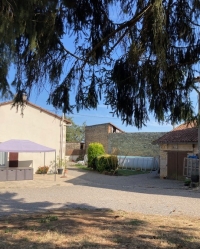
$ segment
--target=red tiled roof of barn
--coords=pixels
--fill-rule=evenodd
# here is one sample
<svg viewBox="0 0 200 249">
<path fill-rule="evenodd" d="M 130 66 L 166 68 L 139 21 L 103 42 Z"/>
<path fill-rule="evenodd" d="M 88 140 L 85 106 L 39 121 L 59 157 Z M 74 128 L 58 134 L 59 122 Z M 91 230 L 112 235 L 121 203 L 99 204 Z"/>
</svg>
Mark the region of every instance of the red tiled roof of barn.
<svg viewBox="0 0 200 249">
<path fill-rule="evenodd" d="M 198 141 L 198 127 L 193 123 L 189 123 L 191 124 L 182 124 L 171 131 L 167 133 L 158 139 L 153 142 L 153 144 L 161 144 L 180 143 L 197 143 Z"/>
</svg>

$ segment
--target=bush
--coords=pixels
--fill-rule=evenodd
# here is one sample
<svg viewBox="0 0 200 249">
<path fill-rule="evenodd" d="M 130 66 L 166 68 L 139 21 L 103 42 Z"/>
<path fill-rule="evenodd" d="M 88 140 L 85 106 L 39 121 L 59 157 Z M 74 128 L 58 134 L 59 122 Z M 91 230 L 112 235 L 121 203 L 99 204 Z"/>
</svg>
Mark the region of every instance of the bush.
<svg viewBox="0 0 200 249">
<path fill-rule="evenodd" d="M 95 161 L 97 171 L 101 172 L 101 173 L 105 171 L 109 172 L 116 171 L 116 170 L 118 167 L 118 160 L 117 156 L 113 155 L 111 155 L 105 154 L 107 155 L 102 155 L 97 157 Z"/>
<path fill-rule="evenodd" d="M 81 161 L 85 160 L 84 159 L 84 155 L 79 155 L 76 160 L 76 162 Z"/>
<path fill-rule="evenodd" d="M 105 152 L 103 145 L 100 143 L 90 143 L 88 147 L 88 152 L 87 150 L 88 156 L 88 167 L 93 167 L 91 168 L 96 169 L 95 164 L 95 158 L 106 153 Z"/>
<path fill-rule="evenodd" d="M 191 182 L 191 179 L 186 179 L 184 183 L 185 186 L 190 186 Z"/>
<path fill-rule="evenodd" d="M 47 174 L 47 173 L 49 169 L 49 167 L 47 166 L 42 166 L 38 168 L 36 172 L 36 174 Z"/>
</svg>

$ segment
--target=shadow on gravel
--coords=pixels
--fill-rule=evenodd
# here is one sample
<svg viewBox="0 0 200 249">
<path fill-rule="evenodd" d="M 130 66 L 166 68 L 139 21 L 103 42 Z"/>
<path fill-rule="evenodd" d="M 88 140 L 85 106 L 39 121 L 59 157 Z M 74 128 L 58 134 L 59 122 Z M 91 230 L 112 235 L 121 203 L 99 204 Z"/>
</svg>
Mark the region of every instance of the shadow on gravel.
<svg viewBox="0 0 200 249">
<path fill-rule="evenodd" d="M 34 209 L 38 211 L 43 211 L 47 208 L 52 208 L 50 207 L 54 204 L 53 203 L 45 201 L 44 202 L 40 202 L 28 203 L 24 202 L 24 199 L 20 198 L 18 199 L 16 198 L 17 194 L 15 193 L 5 192 L 7 193 L 0 193 L 0 216 L 5 215 L 7 215 L 15 213 L 19 213 L 24 214 L 31 211 L 34 211 Z"/>
<path fill-rule="evenodd" d="M 69 167 L 69 173 L 74 177 L 71 179 L 65 181 L 74 185 L 83 186 L 87 186 L 96 188 L 100 188 L 116 190 L 134 192 L 139 193 L 163 195 L 176 196 L 188 197 L 193 198 L 200 198 L 200 193 L 199 189 L 192 189 L 184 186 L 184 182 L 175 180 L 164 179 L 160 179 L 156 172 L 153 172 L 145 174 L 126 176 L 113 176 L 101 174 L 95 172 L 83 170 L 78 169 L 74 167 Z"/>
</svg>

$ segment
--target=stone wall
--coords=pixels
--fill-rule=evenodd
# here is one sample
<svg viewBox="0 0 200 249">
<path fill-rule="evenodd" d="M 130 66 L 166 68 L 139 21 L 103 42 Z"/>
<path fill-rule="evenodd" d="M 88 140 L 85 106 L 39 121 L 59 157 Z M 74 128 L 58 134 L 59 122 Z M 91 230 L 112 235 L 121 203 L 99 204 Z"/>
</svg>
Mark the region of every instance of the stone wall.
<svg viewBox="0 0 200 249">
<path fill-rule="evenodd" d="M 74 161 L 81 156 L 81 157 L 85 157 L 84 156 L 86 152 L 85 151 L 85 144 L 83 143 L 73 143 L 67 142 L 66 144 L 66 148 L 65 152 L 66 160 L 69 161 Z"/>
<path fill-rule="evenodd" d="M 160 158 L 159 162 L 160 172 L 160 178 L 164 178 L 167 177 L 167 152 L 162 150 L 161 148 L 160 150 Z"/>
<path fill-rule="evenodd" d="M 113 133 L 108 134 L 108 153 L 115 153 L 119 155 L 140 156 L 150 156 L 154 157 L 155 156 L 159 156 L 159 145 L 153 145 L 152 142 L 165 134 L 164 132 L 139 132 L 135 133 Z"/>
<path fill-rule="evenodd" d="M 74 142 L 75 143 L 71 142 L 67 142 L 66 145 L 66 149 L 85 149 L 85 144 L 84 143 L 80 143 Z"/>
<path fill-rule="evenodd" d="M 104 146 L 105 150 L 106 151 L 107 151 L 108 145 L 108 140 L 109 124 L 106 123 L 106 124 L 95 125 L 91 126 L 86 126 L 85 129 L 85 147 L 87 152 L 88 145 L 91 143 L 97 142 L 102 144 Z"/>
</svg>

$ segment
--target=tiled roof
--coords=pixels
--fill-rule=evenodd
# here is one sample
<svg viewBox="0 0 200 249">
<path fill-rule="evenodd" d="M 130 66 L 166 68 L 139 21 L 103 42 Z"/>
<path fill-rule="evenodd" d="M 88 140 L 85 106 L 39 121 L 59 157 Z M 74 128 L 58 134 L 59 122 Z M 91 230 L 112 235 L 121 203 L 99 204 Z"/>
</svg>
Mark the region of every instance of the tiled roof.
<svg viewBox="0 0 200 249">
<path fill-rule="evenodd" d="M 153 142 L 153 144 L 161 144 L 180 143 L 198 143 L 198 127 L 195 127 L 195 124 L 181 124 L 181 125 L 177 127 L 173 130 L 167 133 L 158 139 Z"/>
<path fill-rule="evenodd" d="M 193 122 L 191 123 L 190 123 L 186 124 L 188 123 L 182 124 L 173 129 L 173 131 L 178 130 L 183 130 L 196 127 L 197 125 Z"/>
</svg>

